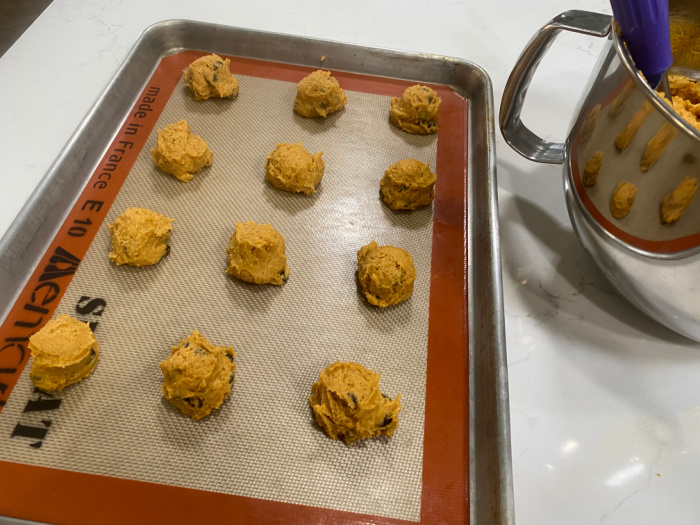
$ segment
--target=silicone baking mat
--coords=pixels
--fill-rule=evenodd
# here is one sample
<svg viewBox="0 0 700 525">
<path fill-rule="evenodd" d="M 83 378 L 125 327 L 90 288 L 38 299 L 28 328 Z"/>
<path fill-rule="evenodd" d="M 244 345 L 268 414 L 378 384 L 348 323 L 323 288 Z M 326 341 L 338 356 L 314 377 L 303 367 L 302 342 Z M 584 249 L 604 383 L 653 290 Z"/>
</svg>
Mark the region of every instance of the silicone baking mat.
<svg viewBox="0 0 700 525">
<path fill-rule="evenodd" d="M 389 95 L 398 95 L 410 83 L 335 72 L 348 97 L 348 107 L 326 119 L 304 119 L 290 111 L 297 82 L 309 69 L 230 57 L 241 88 L 237 100 L 192 101 L 182 83 L 180 71 L 203 52 L 186 52 L 164 58 L 1 330 L 5 405 L 0 417 L 0 457 L 4 469 L 37 482 L 50 479 L 75 490 L 90 487 L 96 498 L 89 512 L 56 499 L 38 514 L 26 492 L 1 501 L 4 514 L 48 521 L 120 522 L 118 503 L 128 493 L 144 499 L 197 502 L 192 519 L 214 520 L 228 509 L 245 521 L 305 521 L 321 516 L 341 523 L 369 517 L 380 522 L 466 520 L 467 510 L 467 380 L 464 280 L 464 193 L 466 101 L 445 86 L 434 86 L 443 98 L 443 115 L 438 136 L 410 136 L 388 124 Z M 393 437 L 365 441 L 352 446 L 328 438 L 316 425 L 306 399 L 321 370 L 336 360 L 356 361 L 382 374 L 381 390 L 392 397 L 402 393 L 401 421 Z M 189 419 L 161 397 L 159 362 L 169 355 L 169 348 L 196 328 L 215 344 L 233 345 L 237 353 L 236 383 L 224 406 L 200 422 Z M 59 393 L 39 392 L 28 378 L 26 339 L 49 319 L 54 310 L 92 323 L 101 349 L 101 360 L 91 377 Z M 250 285 L 227 276 L 225 247 L 237 221 L 272 223 L 286 238 L 290 279 L 282 287 Z M 402 247 L 412 254 L 418 275 L 411 300 L 383 311 L 368 305 L 357 288 L 355 251 L 372 240 Z M 115 267 L 109 260 L 109 222 L 130 206 L 142 206 L 174 218 L 171 253 L 158 264 L 147 268 Z M 156 169 L 150 157 L 158 129 L 184 117 L 215 153 L 213 163 L 186 185 Z M 316 194 L 308 197 L 281 192 L 264 181 L 264 159 L 277 142 L 299 142 L 312 152 L 323 151 L 327 170 Z M 378 183 L 387 166 L 409 156 L 430 164 L 438 175 L 434 207 L 407 213 L 391 211 L 380 199 Z M 145 504 L 134 520 L 150 521 Z M 187 521 L 187 511 L 177 507 L 177 520 Z"/>
</svg>

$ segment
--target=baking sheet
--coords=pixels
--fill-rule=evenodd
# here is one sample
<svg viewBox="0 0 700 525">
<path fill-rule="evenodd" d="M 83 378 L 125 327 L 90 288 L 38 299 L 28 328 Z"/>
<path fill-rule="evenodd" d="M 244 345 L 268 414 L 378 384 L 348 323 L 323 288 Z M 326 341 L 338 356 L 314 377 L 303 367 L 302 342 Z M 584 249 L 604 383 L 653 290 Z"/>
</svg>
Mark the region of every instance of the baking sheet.
<svg viewBox="0 0 700 525">
<path fill-rule="evenodd" d="M 470 308 L 469 327 L 470 377 L 482 378 L 469 385 L 469 406 L 476 407 L 474 400 L 477 396 L 483 400 L 470 414 L 469 440 L 472 444 L 469 473 L 473 480 L 458 507 L 462 507 L 470 498 L 469 507 L 473 522 L 505 522 L 512 514 L 512 494 L 510 490 L 509 453 L 507 426 L 507 404 L 500 290 L 500 279 L 498 275 L 497 224 L 493 171 L 493 139 L 492 104 L 488 79 L 473 65 L 448 59 L 411 56 L 393 52 L 382 52 L 338 44 L 218 27 L 212 32 L 209 25 L 186 22 L 167 22 L 145 34 L 139 44 L 147 49 L 176 34 L 193 47 L 198 47 L 199 40 L 209 40 L 213 32 L 218 39 L 223 35 L 230 37 L 222 47 L 233 46 L 242 54 L 264 59 L 276 54 L 279 59 L 299 62 L 299 47 L 306 48 L 306 53 L 314 56 L 319 49 L 336 50 L 337 66 L 346 67 L 360 60 L 366 72 L 396 73 L 398 67 L 411 78 L 425 82 L 429 77 L 444 81 L 457 79 L 463 83 L 461 90 L 482 95 L 473 102 L 470 137 L 473 155 L 465 164 L 476 165 L 470 183 L 471 193 L 456 191 L 476 204 L 458 227 L 462 230 L 477 231 L 478 235 L 468 237 L 468 244 L 481 247 L 480 252 L 472 251 L 468 260 L 470 296 L 463 301 L 480 305 L 479 323 L 474 323 L 474 308 Z M 134 51 L 101 100 L 112 94 L 112 105 L 98 103 L 58 161 L 51 176 L 74 164 L 95 162 L 88 155 L 78 156 L 86 142 L 94 140 L 95 135 L 83 132 L 87 128 L 103 125 L 96 117 L 101 112 L 116 111 L 126 103 L 114 94 L 123 91 L 124 80 L 140 76 L 151 59 Z M 137 499 L 144 487 L 152 494 L 161 494 L 160 485 L 126 484 L 115 482 L 114 486 Z M 18 244 L 17 235 L 27 223 L 23 214 L 0 245 L 0 249 L 11 243 Z M 197 496 L 198 505 L 210 500 L 226 505 L 239 499 L 223 500 L 208 492 L 199 492 Z M 436 479 L 433 465 L 429 462 L 424 465 L 423 479 Z M 423 487 L 424 500 L 440 506 L 440 490 L 426 499 L 426 491 Z M 31 251 L 43 236 L 39 234 L 26 244 L 23 253 Z M 295 516 L 321 516 L 303 507 L 297 507 Z M 442 432 L 430 432 L 426 429 L 426 442 L 440 440 Z M 6 268 L 12 271 L 16 261 L 1 249 L 0 255 L 10 262 Z M 187 512 L 180 508 L 175 514 L 179 520 L 186 520 Z M 459 285 L 451 290 L 439 290 L 445 297 L 460 289 Z M 454 234 L 451 219 L 445 231 L 447 237 Z M 457 393 L 461 390 L 447 383 L 443 389 Z M 181 491 L 177 495 L 185 501 L 192 495 Z M 424 506 L 422 510 L 425 518 L 435 517 Z M 30 208 L 45 195 L 40 192 L 36 200 L 29 203 Z M 140 508 L 144 520 L 148 515 L 147 508 Z M 15 499 L 25 498 L 24 492 L 18 491 Z M 46 255 L 52 260 L 59 256 L 53 252 Z M 102 480 L 94 478 L 95 487 L 101 486 Z M 75 476 L 66 474 L 66 480 L 77 480 Z M 448 514 L 455 509 L 448 507 L 442 510 Z M 6 467 L 8 472 L 16 467 L 8 463 Z M 90 513 L 84 511 L 83 516 L 89 520 Z M 25 468 L 27 472 L 38 472 L 33 468 Z M 114 87 L 121 80 L 121 90 Z M 59 187 L 66 180 L 58 178 Z M 476 271 L 480 277 L 477 281 L 473 277 Z M 436 402 L 428 396 L 428 404 Z M 456 212 L 450 200 L 450 210 Z M 267 510 L 280 508 L 270 505 Z M 38 233 L 46 233 L 43 226 Z"/>
<path fill-rule="evenodd" d="M 90 378 L 56 396 L 64 401 L 39 454 L 20 439 L 3 439 L 0 459 L 64 469 L 416 521 L 420 519 L 420 507 L 432 224 L 432 207 L 412 213 L 394 213 L 381 202 L 377 187 L 385 168 L 403 158 L 415 158 L 436 167 L 437 136 L 407 136 L 392 129 L 385 116 L 391 97 L 350 91 L 346 109 L 325 120 L 306 120 L 290 111 L 296 90 L 295 83 L 239 75 L 240 95 L 236 100 L 194 101 L 179 84 L 155 126 L 158 130 L 185 117 L 193 130 L 208 140 L 215 162 L 186 184 L 155 169 L 149 150 L 156 144 L 157 129 L 148 139 L 56 311 L 74 316 L 82 297 L 102 298 L 106 303 L 95 332 L 101 347 L 101 363 Z M 352 447 L 328 439 L 315 425 L 306 399 L 321 370 L 337 360 L 359 362 L 382 373 L 381 389 L 392 397 L 403 394 L 399 428 L 393 439 L 372 440 Z M 192 421 L 160 397 L 162 378 L 158 363 L 170 354 L 170 348 L 195 328 L 216 344 L 234 345 L 237 366 L 235 386 L 223 407 L 203 421 Z M 227 243 L 236 221 L 271 223 L 285 236 L 291 277 L 283 287 L 249 285 L 225 275 Z M 412 255 L 418 276 L 410 302 L 383 310 L 368 305 L 357 289 L 356 250 L 374 239 L 406 249 Z M 109 260 L 110 238 L 107 226 L 127 207 L 144 206 L 175 219 L 170 254 L 158 264 L 147 268 L 117 267 Z M 317 192 L 309 197 L 282 192 L 264 181 L 265 156 L 279 142 L 301 142 L 312 152 L 323 151 L 327 170 Z M 0 436 L 10 436 L 33 389 L 27 369 L 0 416 Z"/>
</svg>

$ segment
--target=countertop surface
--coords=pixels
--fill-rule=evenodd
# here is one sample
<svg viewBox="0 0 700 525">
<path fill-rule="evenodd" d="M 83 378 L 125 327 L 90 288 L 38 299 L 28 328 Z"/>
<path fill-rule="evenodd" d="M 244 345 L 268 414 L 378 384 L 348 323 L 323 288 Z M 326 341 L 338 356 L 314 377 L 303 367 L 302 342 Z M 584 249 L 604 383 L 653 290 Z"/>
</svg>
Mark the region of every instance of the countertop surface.
<svg viewBox="0 0 700 525">
<path fill-rule="evenodd" d="M 645 316 L 616 293 L 573 234 L 563 196 L 561 167 L 536 164 L 516 155 L 497 132 L 497 158 L 516 522 L 520 524 L 581 524 L 698 523 L 698 473 L 700 469 L 700 344 L 679 336 Z M 0 60 L 0 235 L 4 233 L 146 26 L 165 19 L 183 18 L 352 43 L 463 58 L 482 66 L 493 80 L 496 109 L 512 66 L 531 36 L 550 19 L 568 8 L 610 13 L 609 3 L 601 0 L 559 2 L 552 0 L 478 2 L 471 0 L 321 3 L 304 0 L 259 2 L 221 1 L 56 0 Z M 523 120 L 534 130 L 550 140 L 563 141 L 573 110 L 603 43 L 593 37 L 565 34 L 557 40 L 540 67 L 528 94 Z"/>
</svg>

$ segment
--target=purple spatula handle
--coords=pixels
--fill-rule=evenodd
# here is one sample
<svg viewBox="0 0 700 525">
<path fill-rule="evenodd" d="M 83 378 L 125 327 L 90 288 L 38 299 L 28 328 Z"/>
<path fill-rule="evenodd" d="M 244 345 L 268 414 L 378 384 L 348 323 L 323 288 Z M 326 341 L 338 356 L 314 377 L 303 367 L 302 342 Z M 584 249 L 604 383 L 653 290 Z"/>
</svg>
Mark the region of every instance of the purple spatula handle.
<svg viewBox="0 0 700 525">
<path fill-rule="evenodd" d="M 631 55 L 638 69 L 642 71 L 652 87 L 656 87 L 667 69 L 671 66 L 673 59 L 670 42 L 669 9 L 668 0 L 611 0 L 614 17 L 626 42 Z"/>
</svg>

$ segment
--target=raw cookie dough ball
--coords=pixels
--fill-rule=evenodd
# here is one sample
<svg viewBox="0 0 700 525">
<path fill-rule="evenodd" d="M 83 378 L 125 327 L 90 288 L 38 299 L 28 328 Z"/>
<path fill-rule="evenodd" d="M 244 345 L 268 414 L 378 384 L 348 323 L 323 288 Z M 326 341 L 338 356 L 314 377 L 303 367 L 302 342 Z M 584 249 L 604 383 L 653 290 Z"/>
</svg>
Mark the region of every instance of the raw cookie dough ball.
<svg viewBox="0 0 700 525">
<path fill-rule="evenodd" d="M 597 124 L 602 107 L 601 104 L 596 104 L 590 111 L 586 116 L 581 127 L 579 142 L 581 144 L 585 144 L 592 136 Z"/>
<path fill-rule="evenodd" d="M 399 423 L 398 414 L 401 409 L 400 394 L 393 400 L 382 394 L 379 388 L 380 374 L 367 369 L 357 363 L 349 362 L 336 362 L 321 372 L 320 378 L 312 387 L 312 394 L 309 401 L 317 422 L 333 440 L 343 438 L 349 445 L 358 440 L 384 435 L 391 437 Z"/>
<path fill-rule="evenodd" d="M 686 177 L 673 191 L 665 196 L 661 204 L 662 224 L 668 224 L 673 223 L 679 220 L 692 201 L 695 194 L 698 188 L 698 178 Z"/>
<path fill-rule="evenodd" d="M 237 97 L 239 89 L 237 80 L 229 71 L 230 59 L 223 59 L 215 53 L 198 59 L 191 63 L 183 73 L 185 83 L 190 90 L 195 100 L 205 100 L 209 98 L 233 98 Z"/>
<path fill-rule="evenodd" d="M 33 358 L 32 368 L 29 375 L 35 386 L 43 390 L 62 390 L 67 386 L 80 381 L 91 373 L 99 360 L 99 349 L 98 344 L 88 323 L 81 322 L 67 315 L 61 315 L 46 324 L 40 331 L 30 337 L 28 345 Z"/>
<path fill-rule="evenodd" d="M 301 80 L 297 86 L 297 92 L 294 103 L 294 111 L 298 114 L 304 117 L 325 117 L 330 114 L 340 110 L 347 104 L 347 99 L 343 90 L 336 79 L 332 77 L 329 71 L 317 70 Z"/>
<path fill-rule="evenodd" d="M 433 89 L 422 85 L 415 85 L 406 89 L 400 98 L 396 97 L 391 98 L 390 121 L 395 125 L 408 133 L 417 134 L 431 134 L 437 132 L 441 106 L 441 99 Z"/>
<path fill-rule="evenodd" d="M 414 210 L 420 207 L 430 205 L 434 198 L 434 185 L 437 179 L 436 175 L 430 171 L 429 165 L 413 159 L 404 159 L 394 164 L 387 169 L 380 183 L 381 192 L 385 201 L 392 210 Z"/>
<path fill-rule="evenodd" d="M 192 133 L 187 121 L 183 119 L 176 123 L 167 126 L 158 132 L 157 146 L 151 150 L 154 163 L 165 173 L 174 175 L 179 181 L 188 182 L 193 178 L 193 174 L 203 168 L 212 164 L 213 153 L 202 138 Z"/>
<path fill-rule="evenodd" d="M 582 179 L 583 183 L 586 187 L 592 187 L 596 184 L 601 166 L 603 161 L 603 151 L 598 150 L 592 155 L 585 164 L 584 171 Z"/>
<path fill-rule="evenodd" d="M 227 248 L 228 260 L 228 267 L 226 272 L 244 281 L 259 284 L 269 284 L 282 285 L 287 278 L 290 270 L 286 263 L 285 244 L 284 237 L 269 224 L 262 225 L 251 221 L 237 222 L 234 233 L 231 237 Z"/>
<path fill-rule="evenodd" d="M 364 295 L 371 304 L 384 308 L 388 306 L 397 304 L 408 299 L 412 294 L 416 273 L 411 255 L 403 249 L 392 246 L 378 246 L 377 241 L 371 241 L 368 245 L 364 246 L 357 252 L 358 268 L 358 276 Z"/>
<path fill-rule="evenodd" d="M 669 145 L 679 136 L 680 132 L 671 122 L 665 122 L 648 143 L 642 156 L 640 163 L 641 172 L 647 172 L 664 154 Z"/>
<path fill-rule="evenodd" d="M 633 80 L 629 80 L 625 85 L 622 91 L 613 101 L 610 105 L 608 112 L 608 117 L 614 118 L 618 116 L 622 110 L 627 100 L 631 94 L 634 90 L 635 84 Z"/>
<path fill-rule="evenodd" d="M 233 361 L 236 354 L 232 347 L 214 346 L 196 330 L 171 349 L 171 355 L 159 364 L 164 377 L 162 392 L 165 398 L 187 415 L 195 419 L 201 419 L 220 406 L 230 393 L 234 380 L 236 366 Z"/>
<path fill-rule="evenodd" d="M 312 156 L 298 141 L 296 144 L 282 143 L 277 143 L 275 149 L 267 156 L 265 168 L 267 180 L 276 188 L 294 193 L 303 193 L 307 195 L 314 193 L 316 186 L 323 176 L 325 165 L 321 157 L 323 152 L 316 153 Z"/>
<path fill-rule="evenodd" d="M 128 208 L 108 226 L 110 231 L 112 250 L 108 257 L 117 265 L 147 266 L 159 262 L 163 256 L 169 253 L 169 241 L 172 230 L 172 219 L 148 209 L 142 208 Z"/>
<path fill-rule="evenodd" d="M 645 120 L 653 110 L 653 107 L 649 101 L 645 101 L 640 109 L 636 111 L 626 126 L 620 131 L 615 140 L 615 147 L 621 152 L 627 148 L 638 132 Z"/>
<path fill-rule="evenodd" d="M 623 218 L 630 212 L 634 204 L 638 190 L 636 185 L 626 182 L 620 182 L 614 191 L 610 201 L 610 210 L 614 218 Z"/>
</svg>

